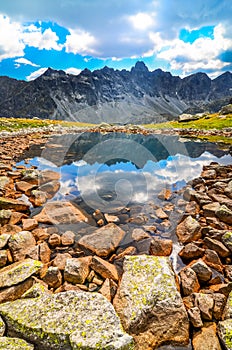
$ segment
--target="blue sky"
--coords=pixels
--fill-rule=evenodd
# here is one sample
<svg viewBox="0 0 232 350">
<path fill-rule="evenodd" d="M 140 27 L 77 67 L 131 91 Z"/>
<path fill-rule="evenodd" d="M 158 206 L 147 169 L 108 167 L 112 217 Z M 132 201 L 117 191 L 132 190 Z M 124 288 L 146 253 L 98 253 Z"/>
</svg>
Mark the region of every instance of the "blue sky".
<svg viewBox="0 0 232 350">
<path fill-rule="evenodd" d="M 8 0 L 0 2 L 0 75 L 7 75 L 18 79 L 33 80 L 41 74 L 49 67 L 56 69 L 61 69 L 71 74 L 79 74 L 82 69 L 87 68 L 91 70 L 102 68 L 106 65 L 116 69 L 130 69 L 139 60 L 143 60 L 150 70 L 160 68 L 176 75 L 185 76 L 199 71 L 206 72 L 212 79 L 226 71 L 232 71 L 232 2 L 228 0 L 125 0 L 32 0 Z"/>
</svg>

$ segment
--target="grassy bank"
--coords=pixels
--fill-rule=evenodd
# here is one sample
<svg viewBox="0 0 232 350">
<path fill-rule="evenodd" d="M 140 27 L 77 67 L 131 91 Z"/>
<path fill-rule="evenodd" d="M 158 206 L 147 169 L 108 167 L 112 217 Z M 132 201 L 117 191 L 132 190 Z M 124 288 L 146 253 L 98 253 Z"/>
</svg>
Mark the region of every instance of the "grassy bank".
<svg viewBox="0 0 232 350">
<path fill-rule="evenodd" d="M 142 125 L 145 127 L 151 129 L 167 129 L 171 128 L 186 129 L 190 128 L 194 129 L 203 130 L 213 130 L 211 129 L 221 130 L 225 128 L 232 127 L 232 114 L 221 116 L 218 114 L 210 114 L 212 115 L 207 115 L 207 116 L 200 119 L 186 122 L 171 121 L 157 124 L 150 124 Z"/>
<path fill-rule="evenodd" d="M 33 119 L 13 118 L 0 118 L 0 131 L 7 131 L 11 132 L 12 131 L 16 131 L 27 128 L 37 128 L 54 125 L 59 125 L 63 127 L 73 127 L 71 126 L 80 127 L 90 127 L 94 125 L 92 124 L 73 122 L 61 121 L 51 120 L 45 119 L 47 120 Z"/>
</svg>

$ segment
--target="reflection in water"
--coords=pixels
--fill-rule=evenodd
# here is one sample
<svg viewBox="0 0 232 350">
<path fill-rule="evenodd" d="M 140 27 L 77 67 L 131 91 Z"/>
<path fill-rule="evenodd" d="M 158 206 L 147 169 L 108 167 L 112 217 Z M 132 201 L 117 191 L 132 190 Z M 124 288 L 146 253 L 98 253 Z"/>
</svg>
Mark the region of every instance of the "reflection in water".
<svg viewBox="0 0 232 350">
<path fill-rule="evenodd" d="M 146 230 L 155 226 L 156 231 L 149 233 L 172 239 L 174 243 L 171 258 L 174 269 L 177 273 L 183 265 L 177 253 L 180 249 L 175 233 L 176 225 L 184 213 L 179 210 L 172 210 L 172 208 L 179 209 L 177 203 L 181 196 L 176 192 L 180 189 L 190 180 L 200 175 L 203 165 L 215 161 L 222 164 L 232 164 L 232 158 L 229 150 L 220 150 L 215 143 L 195 142 L 182 139 L 176 136 L 111 134 L 84 133 L 80 135 L 67 135 L 55 138 L 47 145 L 43 152 L 39 149 L 31 149 L 25 157 L 33 157 L 29 165 L 36 165 L 40 169 L 52 169 L 61 173 L 61 186 L 59 191 L 52 200 L 71 200 L 77 203 L 90 212 L 99 209 L 106 213 L 116 213 L 120 220 L 120 224 L 126 232 L 125 238 L 121 245 L 125 247 L 131 244 L 131 231 L 135 226 L 146 227 Z M 155 213 L 161 202 L 156 195 L 164 188 L 169 188 L 175 193 L 170 203 L 161 203 L 168 215 L 168 220 L 160 220 Z M 171 349 L 187 350 L 192 349 L 191 344 L 187 347 L 178 347 L 164 346 L 159 349 L 166 350 Z M 130 217 L 127 213 L 126 207 L 130 207 Z M 81 227 L 74 231 L 81 234 Z M 129 216 L 132 221 L 127 221 Z M 95 226 L 88 230 L 94 230 Z M 141 249 L 145 248 L 141 245 Z"/>
<path fill-rule="evenodd" d="M 121 208 L 134 203 L 144 204 L 154 199 L 159 191 L 163 188 L 168 187 L 175 191 L 182 187 L 190 180 L 199 176 L 203 165 L 215 161 L 224 164 L 231 163 L 232 158 L 228 150 L 220 150 L 216 144 L 204 142 L 196 142 L 182 139 L 177 136 L 157 135 L 132 135 L 116 133 L 109 134 L 91 133 L 85 133 L 78 135 L 65 135 L 52 139 L 40 156 L 33 159 L 30 164 L 37 165 L 40 169 L 53 168 L 61 172 L 61 188 L 55 199 L 82 199 L 88 207 L 94 209 L 98 208 L 105 212 L 114 212 Z M 33 156 L 32 153 L 26 156 Z"/>
</svg>

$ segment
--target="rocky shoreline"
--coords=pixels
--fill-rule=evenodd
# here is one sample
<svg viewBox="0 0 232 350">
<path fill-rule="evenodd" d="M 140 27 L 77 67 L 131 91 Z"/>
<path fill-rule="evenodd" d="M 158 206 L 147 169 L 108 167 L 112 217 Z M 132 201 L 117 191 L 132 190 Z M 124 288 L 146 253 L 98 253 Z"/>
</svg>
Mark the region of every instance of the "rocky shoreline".
<svg viewBox="0 0 232 350">
<path fill-rule="evenodd" d="M 0 145 L 1 162 L 7 163 L 12 160 L 18 160 L 23 153 L 33 145 L 41 145 L 46 144 L 47 140 L 53 136 L 67 134 L 89 132 L 111 133 L 115 132 L 120 133 L 137 134 L 148 135 L 152 134 L 157 135 L 163 134 L 164 135 L 178 135 L 191 138 L 216 136 L 220 136 L 228 139 L 232 139 L 232 128 L 227 128 L 220 130 L 213 130 L 183 129 L 149 129 L 136 125 L 130 125 L 120 126 L 103 123 L 102 124 L 87 128 L 85 127 L 63 127 L 58 125 L 54 126 L 54 125 L 44 127 L 23 129 L 18 131 L 10 132 L 4 131 L 0 132 L 0 138 L 2 141 Z"/>
<path fill-rule="evenodd" d="M 148 227 L 138 214 L 130 208 L 125 208 L 120 215 L 104 214 L 97 210 L 91 215 L 78 206 L 70 202 L 52 202 L 53 197 L 60 187 L 60 174 L 52 171 L 39 171 L 33 167 L 15 166 L 12 156 L 16 160 L 32 144 L 44 144 L 54 130 L 22 135 L 19 140 L 6 134 L 1 145 L 0 174 L 0 304 L 0 349 L 130 349 L 149 350 L 158 348 L 165 349 L 180 349 L 209 350 L 232 349 L 232 165 L 224 166 L 214 163 L 204 167 L 200 177 L 191 181 L 186 187 L 175 194 L 164 188 L 159 194 L 160 204 L 153 213 L 162 225 L 167 225 L 173 211 L 181 215 L 175 230 L 180 246 L 178 255 L 183 264 L 174 272 L 170 258 L 174 246 L 172 240 L 161 238 L 156 225 Z M 134 222 L 136 226 L 128 233 L 124 222 Z"/>
</svg>

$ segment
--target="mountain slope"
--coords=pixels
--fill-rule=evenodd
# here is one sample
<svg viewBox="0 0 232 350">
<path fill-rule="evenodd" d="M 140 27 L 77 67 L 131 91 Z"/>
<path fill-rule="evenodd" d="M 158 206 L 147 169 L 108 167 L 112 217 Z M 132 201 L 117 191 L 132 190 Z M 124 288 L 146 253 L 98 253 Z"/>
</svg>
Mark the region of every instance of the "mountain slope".
<svg viewBox="0 0 232 350">
<path fill-rule="evenodd" d="M 172 75 L 168 72 L 164 72 L 160 69 L 150 72 L 143 62 L 137 62 L 130 72 L 125 70 L 120 71 L 106 67 L 92 72 L 86 69 L 77 76 L 67 74 L 63 71 L 57 71 L 50 68 L 41 76 L 31 82 L 19 81 L 6 77 L 0 77 L 0 116 L 13 117 L 25 117 L 30 118 L 34 117 L 56 119 L 74 120 L 84 122 L 98 123 L 102 121 L 124 123 L 142 123 L 159 122 L 174 118 L 186 110 L 201 111 L 208 107 L 214 112 L 229 100 L 232 93 L 232 74 L 228 71 L 212 81 L 205 73 L 197 73 L 183 79 Z"/>
</svg>

